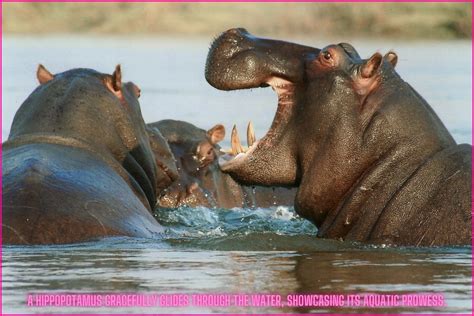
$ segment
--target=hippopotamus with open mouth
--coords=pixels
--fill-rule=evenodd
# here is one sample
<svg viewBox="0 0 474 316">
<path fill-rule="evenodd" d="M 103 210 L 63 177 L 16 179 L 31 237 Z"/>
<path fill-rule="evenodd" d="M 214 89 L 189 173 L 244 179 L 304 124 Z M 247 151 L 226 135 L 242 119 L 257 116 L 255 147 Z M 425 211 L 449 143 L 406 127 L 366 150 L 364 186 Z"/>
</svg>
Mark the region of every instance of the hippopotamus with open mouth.
<svg viewBox="0 0 474 316">
<path fill-rule="evenodd" d="M 182 121 L 169 119 L 147 124 L 149 134 L 153 144 L 156 135 L 162 135 L 166 139 L 175 158 L 179 176 L 178 180 L 159 194 L 157 202 L 159 207 L 175 208 L 181 206 L 195 207 L 199 206 L 225 208 L 244 207 L 268 207 L 276 205 L 293 206 L 296 190 L 277 187 L 264 187 L 260 186 L 248 187 L 240 185 L 227 174 L 222 172 L 218 165 L 218 158 L 225 153 L 218 144 L 225 138 L 225 127 L 219 123 L 207 130 L 202 129 L 190 123 Z M 248 134 L 248 141 L 250 145 L 255 137 L 251 123 L 249 123 Z M 235 127 L 232 133 L 233 150 L 237 150 L 235 138 L 237 137 Z M 159 152 L 154 154 L 162 156 Z M 153 145 L 151 149 L 155 150 Z"/>
<path fill-rule="evenodd" d="M 37 74 L 40 84 L 27 99 L 16 113 L 8 140 L 3 145 L 3 212 L 2 223 L 4 244 L 53 244 L 79 242 L 109 236 L 155 237 L 162 233 L 163 229 L 152 215 L 157 193 L 177 179 L 177 171 L 165 140 L 161 138 L 161 152 L 169 154 L 162 157 L 153 155 L 138 101 L 140 90 L 133 82 L 122 83 L 120 65 L 111 76 L 89 69 L 75 69 L 54 75 L 40 65 Z M 160 141 L 156 140 L 153 145 L 160 147 Z"/>
<path fill-rule="evenodd" d="M 271 86 L 278 95 L 278 108 L 270 130 L 261 140 L 255 142 L 247 151 L 221 159 L 221 168 L 241 183 L 248 184 L 298 186 L 295 204 L 297 213 L 315 223 L 320 237 L 381 244 L 427 246 L 440 245 L 471 245 L 471 144 L 458 145 L 426 101 L 408 84 L 401 79 L 394 69 L 398 57 L 392 51 L 383 56 L 377 52 L 367 59 L 362 59 L 351 45 L 343 43 L 320 49 L 281 41 L 257 38 L 243 29 L 230 29 L 216 39 L 209 50 L 205 73 L 207 81 L 217 89 L 230 90 Z"/>
</svg>

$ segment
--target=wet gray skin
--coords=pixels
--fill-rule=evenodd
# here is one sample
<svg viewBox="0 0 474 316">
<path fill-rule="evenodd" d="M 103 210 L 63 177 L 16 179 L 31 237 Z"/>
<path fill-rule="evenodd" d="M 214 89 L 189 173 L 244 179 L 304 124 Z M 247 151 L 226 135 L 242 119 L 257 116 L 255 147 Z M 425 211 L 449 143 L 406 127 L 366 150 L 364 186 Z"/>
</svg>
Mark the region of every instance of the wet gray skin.
<svg viewBox="0 0 474 316">
<path fill-rule="evenodd" d="M 269 132 L 246 152 L 221 159 L 221 169 L 243 184 L 280 185 L 298 187 L 294 208 L 299 214 L 315 223 L 320 237 L 333 238 L 382 244 L 431 246 L 436 245 L 465 245 L 471 243 L 471 145 L 457 145 L 445 127 L 424 99 L 407 83 L 402 80 L 394 69 L 398 56 L 391 51 L 384 56 L 376 53 L 368 59 L 362 59 L 351 45 L 344 43 L 328 46 L 322 50 L 292 43 L 256 38 L 243 29 L 232 29 L 222 34 L 211 46 L 206 63 L 206 80 L 215 87 L 224 90 L 244 89 L 270 85 L 278 94 L 277 112 Z"/>
<path fill-rule="evenodd" d="M 225 127 L 219 123 L 206 131 L 187 122 L 176 120 L 162 120 L 147 125 L 153 149 L 154 135 L 163 135 L 170 147 L 175 159 L 178 170 L 179 177 L 174 183 L 159 194 L 157 200 L 157 207 L 173 208 L 182 206 L 195 207 L 201 206 L 223 208 L 246 207 L 268 207 L 276 205 L 292 206 L 296 190 L 276 187 L 272 188 L 259 186 L 249 187 L 240 185 L 227 174 L 222 172 L 218 165 L 218 158 L 223 154 L 218 143 L 225 137 Z M 162 156 L 159 152 L 154 154 Z"/>
<path fill-rule="evenodd" d="M 3 215 L 2 222 L 4 244 L 53 244 L 79 242 L 112 235 L 143 237 L 151 237 L 159 235 L 163 230 L 150 213 L 155 204 L 157 192 L 168 186 L 177 176 L 173 171 L 157 167 L 157 162 L 162 159 L 153 155 L 138 101 L 140 89 L 131 82 L 122 84 L 120 66 L 116 68 L 112 76 L 89 69 L 75 69 L 54 75 L 40 65 L 37 75 L 40 84 L 20 107 L 13 121 L 9 138 L 3 145 Z M 171 155 L 167 146 L 161 150 Z"/>
</svg>

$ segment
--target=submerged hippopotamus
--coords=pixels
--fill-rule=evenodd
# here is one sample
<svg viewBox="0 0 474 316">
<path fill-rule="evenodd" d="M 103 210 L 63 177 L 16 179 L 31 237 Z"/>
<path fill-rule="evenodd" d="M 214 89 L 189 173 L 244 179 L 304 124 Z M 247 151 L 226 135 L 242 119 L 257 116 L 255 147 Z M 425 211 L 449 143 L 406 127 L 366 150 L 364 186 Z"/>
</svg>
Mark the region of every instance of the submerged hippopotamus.
<svg viewBox="0 0 474 316">
<path fill-rule="evenodd" d="M 174 155 L 178 169 L 179 179 L 158 196 L 158 206 L 172 208 L 185 205 L 192 207 L 200 206 L 224 208 L 243 207 L 268 207 L 276 205 L 293 205 L 296 190 L 276 187 L 272 188 L 259 186 L 249 187 L 240 185 L 227 174 L 223 173 L 218 166 L 217 158 L 223 154 L 218 143 L 225 138 L 225 129 L 223 125 L 218 124 L 206 131 L 187 122 L 174 120 L 163 120 L 158 122 L 148 124 L 150 139 L 154 139 L 153 135 L 162 134 L 167 141 Z M 249 123 L 248 133 L 250 142 L 252 141 L 253 129 Z M 235 145 L 235 127 L 232 134 L 233 148 Z"/>
<path fill-rule="evenodd" d="M 121 236 L 152 237 L 164 231 L 152 215 L 157 193 L 177 178 L 176 168 L 156 168 L 160 157 L 155 157 L 150 147 L 150 142 L 141 113 L 138 100 L 140 89 L 131 82 L 122 84 L 120 65 L 115 70 L 112 76 L 89 69 L 75 69 L 54 75 L 41 66 L 36 73 L 40 84 L 27 99 L 16 113 L 8 140 L 3 145 L 3 213 L 2 222 L 4 244 L 53 244 L 79 242 L 106 236 Z M 170 164 L 164 160 L 161 165 Z M 161 150 L 166 152 L 167 146 Z"/>
<path fill-rule="evenodd" d="M 278 93 L 278 108 L 272 125 L 266 136 L 250 147 L 248 151 L 221 161 L 221 168 L 241 183 L 250 184 L 298 186 L 295 202 L 296 212 L 315 223 L 320 237 L 382 244 L 431 246 L 436 245 L 471 245 L 471 146 L 467 144 L 458 145 L 426 101 L 408 84 L 401 79 L 394 69 L 398 57 L 393 51 L 383 56 L 377 52 L 367 59 L 362 59 L 351 45 L 343 43 L 321 49 L 280 41 L 256 38 L 243 29 L 230 29 L 215 40 L 208 55 L 205 74 L 207 81 L 217 89 L 230 90 L 270 86 Z"/>
</svg>

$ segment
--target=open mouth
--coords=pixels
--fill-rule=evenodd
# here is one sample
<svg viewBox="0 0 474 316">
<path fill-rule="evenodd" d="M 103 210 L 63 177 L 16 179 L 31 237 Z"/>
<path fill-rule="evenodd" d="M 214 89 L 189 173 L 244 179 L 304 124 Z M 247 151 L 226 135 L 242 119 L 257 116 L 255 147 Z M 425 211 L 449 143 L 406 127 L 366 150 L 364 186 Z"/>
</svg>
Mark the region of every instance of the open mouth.
<svg viewBox="0 0 474 316">
<path fill-rule="evenodd" d="M 289 121 L 294 105 L 294 84 L 286 79 L 276 77 L 272 77 L 266 81 L 264 86 L 271 86 L 278 96 L 278 104 L 276 112 L 270 128 L 264 137 L 259 140 L 256 139 L 252 122 L 249 122 L 247 129 L 247 147 L 242 146 L 235 124 L 231 134 L 231 148 L 226 150 L 221 150 L 224 154 L 219 157 L 219 166 L 224 171 L 230 171 L 255 160 L 258 153 L 262 151 L 271 152 L 272 148 L 280 141 L 281 136 Z"/>
</svg>

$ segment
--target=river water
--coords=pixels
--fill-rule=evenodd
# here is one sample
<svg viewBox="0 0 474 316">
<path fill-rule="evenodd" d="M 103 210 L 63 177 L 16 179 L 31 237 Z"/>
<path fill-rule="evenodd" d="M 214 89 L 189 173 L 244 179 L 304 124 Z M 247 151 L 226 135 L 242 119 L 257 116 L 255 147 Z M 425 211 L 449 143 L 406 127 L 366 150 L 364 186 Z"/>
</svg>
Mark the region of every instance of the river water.
<svg viewBox="0 0 474 316">
<path fill-rule="evenodd" d="M 160 211 L 155 217 L 168 229 L 165 238 L 158 240 L 145 240 L 129 238 L 113 238 L 87 243 L 62 246 L 20 247 L 3 247 L 2 292 L 3 312 L 28 313 L 108 313 L 259 312 L 444 312 L 472 313 L 471 247 L 423 248 L 402 248 L 378 247 L 315 238 L 316 230 L 313 225 L 295 215 L 292 209 L 276 206 L 268 209 L 231 209 L 184 208 Z M 41 63 L 54 73 L 77 67 L 85 67 L 111 73 L 117 63 L 121 63 L 124 81 L 133 80 L 142 90 L 141 105 L 145 121 L 150 122 L 170 118 L 185 120 L 205 129 L 222 122 L 229 131 L 235 122 L 244 134 L 247 121 L 252 120 L 258 137 L 262 137 L 271 124 L 277 101 L 272 89 L 226 92 L 218 91 L 208 85 L 204 78 L 204 63 L 210 39 L 54 37 L 7 37 L 3 39 L 2 141 L 7 138 L 14 114 L 22 102 L 36 86 L 35 72 L 37 64 Z M 27 293 L 98 293 L 189 294 L 222 293 L 234 294 L 269 293 L 282 295 L 284 302 L 287 294 L 379 294 L 438 293 L 444 296 L 444 305 L 440 307 L 414 307 L 372 308 L 367 306 L 330 308 L 326 307 L 255 306 L 201 307 L 192 306 L 176 307 L 30 307 L 26 305 Z M 393 48 L 399 55 L 398 71 L 432 106 L 459 143 L 471 143 L 471 43 L 462 41 L 450 42 L 411 42 L 352 40 L 362 57 L 367 57 L 376 51 L 385 52 Z M 312 38 L 297 41 L 319 47 L 337 41 Z M 230 142 L 227 136 L 224 147 Z"/>
</svg>

